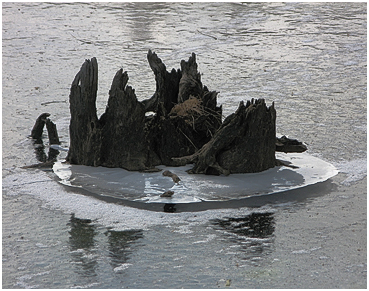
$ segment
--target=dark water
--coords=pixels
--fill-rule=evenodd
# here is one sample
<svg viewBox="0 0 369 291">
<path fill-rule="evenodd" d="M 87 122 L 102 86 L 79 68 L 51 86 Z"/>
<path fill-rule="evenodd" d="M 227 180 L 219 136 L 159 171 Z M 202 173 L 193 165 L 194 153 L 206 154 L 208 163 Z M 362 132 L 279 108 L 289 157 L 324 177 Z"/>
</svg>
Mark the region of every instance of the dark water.
<svg viewBox="0 0 369 291">
<path fill-rule="evenodd" d="M 3 141 L 2 155 L 3 177 L 3 261 L 2 268 L 3 288 L 223 288 L 230 284 L 229 288 L 366 288 L 366 237 L 367 33 L 366 3 L 62 3 L 10 3 L 3 4 L 3 75 Z M 342 172 L 328 181 L 297 190 L 240 202 L 211 205 L 206 210 L 187 205 L 179 206 L 175 213 L 148 210 L 105 202 L 66 189 L 53 180 L 53 173 L 36 170 L 23 170 L 18 167 L 37 162 L 32 144 L 28 138 L 35 120 L 41 113 L 48 112 L 58 128 L 62 146 L 68 147 L 69 104 L 68 100 L 70 84 L 85 59 L 97 56 L 99 68 L 98 115 L 104 111 L 112 78 L 121 67 L 129 72 L 130 82 L 140 100 L 150 97 L 155 90 L 155 81 L 146 59 L 148 49 L 155 51 L 169 69 L 179 67 L 180 61 L 195 52 L 204 84 L 210 89 L 220 91 L 218 100 L 227 116 L 237 108 L 239 101 L 254 98 L 265 98 L 268 105 L 274 101 L 277 112 L 277 131 L 307 142 L 310 153 L 335 165 Z"/>
</svg>

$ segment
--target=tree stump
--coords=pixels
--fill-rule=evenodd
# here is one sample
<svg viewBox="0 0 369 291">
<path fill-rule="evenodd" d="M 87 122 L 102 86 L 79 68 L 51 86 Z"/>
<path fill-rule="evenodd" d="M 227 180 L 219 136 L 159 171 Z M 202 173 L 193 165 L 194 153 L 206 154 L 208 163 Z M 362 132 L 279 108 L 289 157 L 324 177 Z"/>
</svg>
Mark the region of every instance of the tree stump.
<svg viewBox="0 0 369 291">
<path fill-rule="evenodd" d="M 34 126 L 31 132 L 31 136 L 35 141 L 37 143 L 42 143 L 42 136 L 44 127 L 47 119 L 50 115 L 49 113 L 43 113 L 37 118 Z"/>
<path fill-rule="evenodd" d="M 197 69 L 196 54 L 192 54 L 188 61 L 181 60 L 181 69 L 167 71 L 165 65 L 157 55 L 149 50 L 147 57 L 150 66 L 154 73 L 156 82 L 156 90 L 151 98 L 139 102 L 132 87 L 128 86 L 128 74 L 121 69 L 116 74 L 111 85 L 107 107 L 103 115 L 98 119 L 96 112 L 98 69 L 96 57 L 85 61 L 72 83 L 70 95 L 70 145 L 67 159 L 70 163 L 91 166 L 120 167 L 128 170 L 145 171 L 152 171 L 155 166 L 162 164 L 169 166 L 179 166 L 190 162 L 195 163 L 191 173 L 220 174 L 260 172 L 276 165 L 275 156 L 276 147 L 281 148 L 282 141 L 275 138 L 275 125 L 276 113 L 273 105 L 267 108 L 264 99 L 247 101 L 246 107 L 242 101 L 237 110 L 222 122 L 222 107 L 217 105 L 217 92 L 208 90 L 201 82 L 201 76 Z M 290 142 L 283 149 L 303 149 Z M 153 116 L 144 116 L 149 111 L 155 112 Z M 35 133 L 40 132 L 36 126 Z"/>
<path fill-rule="evenodd" d="M 52 148 L 50 148 L 47 156 L 45 152 L 45 147 L 42 139 L 43 131 L 45 124 L 47 129 L 49 141 L 49 145 L 59 145 L 60 143 L 57 131 L 56 125 L 48 118 L 51 115 L 48 113 L 43 113 L 37 118 L 34 126 L 31 132 L 31 136 L 33 140 L 34 148 L 37 160 L 42 163 L 26 166 L 21 168 L 36 168 L 51 167 L 56 160 L 59 153 L 59 151 Z"/>
<path fill-rule="evenodd" d="M 200 174 L 221 174 L 228 175 L 231 173 L 251 173 L 263 171 L 276 165 L 275 156 L 275 128 L 276 112 L 274 108 L 274 103 L 269 107 L 266 106 L 264 99 L 255 100 L 247 101 L 246 107 L 242 101 L 236 112 L 227 117 L 212 139 L 193 155 L 187 157 L 183 157 L 178 159 L 186 163 L 195 163 L 193 168 L 188 172 Z"/>
<path fill-rule="evenodd" d="M 181 62 L 182 77 L 179 83 L 178 103 L 181 103 L 185 101 L 191 97 L 189 96 L 201 96 L 203 92 L 203 87 L 201 81 L 201 76 L 199 72 L 198 74 L 197 68 L 196 57 L 193 52 L 187 63 L 183 59 Z"/>
</svg>

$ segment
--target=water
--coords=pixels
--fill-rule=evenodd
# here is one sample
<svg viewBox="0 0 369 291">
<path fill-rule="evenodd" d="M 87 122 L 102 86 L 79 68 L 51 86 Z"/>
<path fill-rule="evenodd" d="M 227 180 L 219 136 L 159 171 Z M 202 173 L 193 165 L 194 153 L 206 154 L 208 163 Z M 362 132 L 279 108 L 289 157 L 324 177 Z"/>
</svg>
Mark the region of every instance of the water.
<svg viewBox="0 0 369 291">
<path fill-rule="evenodd" d="M 366 288 L 366 149 L 367 127 L 366 112 L 367 48 L 366 3 L 61 3 L 5 3 L 3 7 L 3 138 L 2 142 L 3 190 L 3 288 L 225 288 L 228 279 L 232 288 Z M 268 105 L 274 101 L 277 112 L 277 132 L 307 142 L 310 154 L 336 165 L 342 173 L 326 182 L 266 197 L 249 199 L 236 203 L 210 204 L 206 210 L 189 205 L 177 205 L 176 213 L 165 213 L 158 209 L 145 209 L 97 200 L 81 192 L 73 192 L 58 184 L 51 173 L 37 170 L 24 170 L 19 167 L 37 162 L 29 135 L 36 118 L 46 111 L 56 124 L 63 147 L 69 146 L 69 90 L 71 82 L 85 59 L 97 57 L 99 66 L 98 116 L 104 112 L 111 82 L 116 71 L 122 67 L 129 72 L 130 82 L 140 100 L 150 97 L 155 90 L 155 81 L 146 59 L 148 49 L 154 50 L 170 70 L 195 51 L 203 83 L 211 90 L 220 91 L 218 103 L 223 104 L 224 116 L 233 113 L 239 101 L 254 98 L 265 98 Z"/>
</svg>

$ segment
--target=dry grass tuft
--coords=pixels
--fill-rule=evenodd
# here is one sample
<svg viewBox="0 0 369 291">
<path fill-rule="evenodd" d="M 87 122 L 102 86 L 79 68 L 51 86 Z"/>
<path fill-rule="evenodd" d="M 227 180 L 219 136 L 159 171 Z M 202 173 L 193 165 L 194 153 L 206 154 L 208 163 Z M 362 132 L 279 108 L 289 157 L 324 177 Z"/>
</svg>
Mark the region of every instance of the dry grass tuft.
<svg viewBox="0 0 369 291">
<path fill-rule="evenodd" d="M 170 113 L 170 115 L 175 115 L 183 117 L 188 117 L 192 116 L 196 114 L 201 115 L 205 114 L 205 112 L 203 108 L 201 100 L 197 99 L 196 97 L 190 96 L 190 98 L 182 103 L 178 104 L 175 105 L 172 109 Z"/>
<path fill-rule="evenodd" d="M 190 96 L 189 99 L 181 103 L 175 105 L 172 109 L 170 113 L 170 118 L 174 118 L 178 117 L 183 119 L 185 123 L 186 123 L 192 127 L 194 131 L 201 130 L 207 130 L 211 136 L 212 135 L 212 131 L 208 129 L 214 127 L 214 119 L 219 119 L 220 115 L 216 112 L 204 107 L 202 103 L 202 100 L 192 96 Z M 187 136 L 179 129 L 187 139 L 191 141 Z"/>
</svg>

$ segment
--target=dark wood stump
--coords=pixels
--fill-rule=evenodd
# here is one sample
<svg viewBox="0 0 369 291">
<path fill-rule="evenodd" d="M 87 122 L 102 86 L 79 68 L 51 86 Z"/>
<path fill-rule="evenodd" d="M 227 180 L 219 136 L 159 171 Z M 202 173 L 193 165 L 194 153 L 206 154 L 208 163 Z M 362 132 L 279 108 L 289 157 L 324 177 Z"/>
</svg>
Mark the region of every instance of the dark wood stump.
<svg viewBox="0 0 369 291">
<path fill-rule="evenodd" d="M 293 152 L 298 153 L 300 153 L 306 151 L 307 149 L 306 145 L 305 145 L 301 142 L 295 139 L 290 139 L 285 136 L 280 137 L 282 138 L 276 138 L 276 151 L 280 152 L 289 153 Z"/>
<path fill-rule="evenodd" d="M 263 171 L 276 165 L 275 156 L 275 128 L 276 112 L 273 105 L 269 107 L 266 106 L 264 99 L 247 101 L 246 107 L 242 101 L 236 112 L 227 117 L 212 139 L 193 155 L 186 157 L 179 158 L 178 160 L 188 163 L 195 163 L 194 167 L 188 172 L 202 174 L 221 174 L 228 175 L 231 173 L 250 173 Z"/>
<path fill-rule="evenodd" d="M 47 119 L 50 115 L 49 113 L 43 113 L 37 118 L 33 128 L 31 132 L 31 137 L 36 141 L 34 142 L 41 141 L 37 143 L 43 142 L 42 141 L 42 136 L 44 127 Z"/>
<path fill-rule="evenodd" d="M 41 168 L 45 167 L 50 168 L 56 160 L 60 152 L 56 149 L 50 148 L 47 156 L 45 152 L 45 147 L 42 139 L 43 131 L 45 124 L 47 129 L 49 141 L 49 145 L 59 145 L 60 143 L 56 125 L 48 118 L 51 115 L 48 113 L 43 113 L 37 118 L 34 126 L 31 132 L 31 136 L 33 140 L 34 149 L 35 151 L 36 159 L 42 163 L 26 166 L 22 168 Z"/>
<path fill-rule="evenodd" d="M 128 74 L 121 69 L 117 72 L 113 80 L 105 113 L 98 119 L 96 112 L 96 104 L 98 69 L 96 58 L 86 60 L 72 83 L 70 97 L 71 120 L 70 125 L 70 145 L 67 159 L 70 163 L 92 166 L 119 167 L 129 170 L 150 171 L 157 165 L 179 166 L 191 162 L 195 163 L 192 173 L 219 174 L 260 172 L 276 165 L 275 156 L 276 147 L 281 148 L 282 141 L 275 138 L 275 123 L 276 113 L 273 105 L 267 108 L 264 99 L 248 101 L 246 107 L 242 101 L 237 111 L 222 122 L 222 107 L 217 106 L 217 92 L 208 90 L 201 82 L 201 76 L 197 69 L 196 54 L 192 54 L 188 61 L 181 60 L 181 69 L 168 71 L 160 58 L 150 50 L 147 56 L 149 64 L 154 73 L 156 82 L 156 91 L 150 99 L 139 102 L 132 87 L 128 86 Z M 292 149 L 291 145 L 286 143 L 282 150 Z M 149 111 L 154 112 L 153 116 L 144 116 Z M 35 133 L 40 132 L 36 126 Z"/>
<path fill-rule="evenodd" d="M 134 91 L 130 86 L 126 86 L 128 81 L 128 74 L 121 69 L 117 72 L 114 78 L 109 95 L 108 105 L 104 114 L 98 119 L 96 113 L 97 75 L 97 61 L 94 57 L 93 59 L 85 61 L 72 84 L 70 99 L 71 122 L 70 123 L 70 146 L 67 159 L 70 163 L 92 166 L 120 167 L 130 170 L 141 170 L 146 168 L 146 163 L 148 148 L 145 140 L 144 129 L 145 114 L 144 105 L 137 101 Z"/>
<path fill-rule="evenodd" d="M 171 158 L 175 157 L 180 157 L 192 154 L 209 141 L 221 124 L 221 120 L 222 108 L 217 106 L 216 98 L 218 93 L 214 91 L 209 92 L 208 88 L 202 84 L 200 74 L 197 70 L 196 55 L 192 54 L 188 61 L 181 60 L 181 70 L 172 69 L 170 73 L 166 71 L 166 67 L 158 56 L 149 50 L 147 57 L 151 68 L 155 74 L 156 86 L 156 91 L 152 98 L 142 101 L 145 107 L 145 111 L 152 111 L 156 112 L 155 118 L 148 119 L 146 126 L 146 135 L 150 150 L 149 155 L 149 164 L 154 165 L 163 164 L 173 166 L 178 166 L 183 164 Z"/>
</svg>

